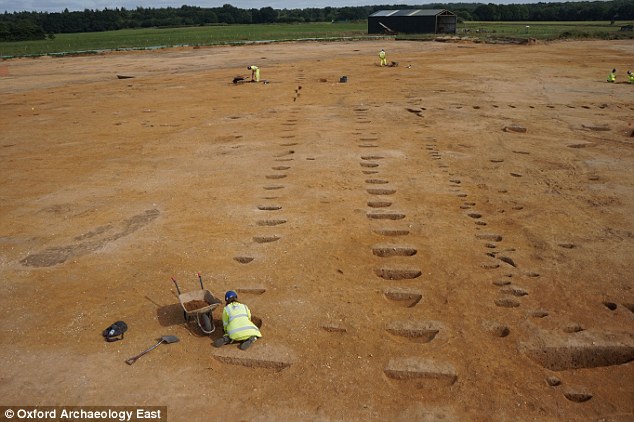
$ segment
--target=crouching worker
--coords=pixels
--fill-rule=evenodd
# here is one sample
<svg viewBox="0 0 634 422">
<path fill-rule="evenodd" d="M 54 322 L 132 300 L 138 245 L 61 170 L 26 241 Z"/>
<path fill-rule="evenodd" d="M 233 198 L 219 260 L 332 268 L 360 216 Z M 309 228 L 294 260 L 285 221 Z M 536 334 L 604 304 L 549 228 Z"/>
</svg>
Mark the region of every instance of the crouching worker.
<svg viewBox="0 0 634 422">
<path fill-rule="evenodd" d="M 259 67 L 252 65 L 247 67 L 248 70 L 251 70 L 251 81 L 259 82 L 260 80 L 260 71 Z"/>
<path fill-rule="evenodd" d="M 612 70 L 609 74 L 606 82 L 613 83 L 616 81 L 616 69 L 612 69 Z"/>
<path fill-rule="evenodd" d="M 231 290 L 226 292 L 225 297 L 226 306 L 224 307 L 222 316 L 224 331 L 224 336 L 214 341 L 214 347 L 220 347 L 235 342 L 241 342 L 239 347 L 242 351 L 248 349 L 257 339 L 261 337 L 261 333 L 257 327 L 251 320 L 251 313 L 248 307 L 244 304 L 239 303 L 236 291 Z"/>
</svg>

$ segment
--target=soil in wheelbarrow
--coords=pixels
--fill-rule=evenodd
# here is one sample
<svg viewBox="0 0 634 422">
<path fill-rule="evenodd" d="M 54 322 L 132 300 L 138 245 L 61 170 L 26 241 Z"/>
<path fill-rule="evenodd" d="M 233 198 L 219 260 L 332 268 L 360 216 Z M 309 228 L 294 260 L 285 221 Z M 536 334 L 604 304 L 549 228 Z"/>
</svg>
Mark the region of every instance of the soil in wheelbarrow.
<svg viewBox="0 0 634 422">
<path fill-rule="evenodd" d="M 183 305 L 186 311 L 190 312 L 209 306 L 210 304 L 203 300 L 202 300 L 196 299 L 198 300 L 194 300 L 184 303 Z"/>
</svg>

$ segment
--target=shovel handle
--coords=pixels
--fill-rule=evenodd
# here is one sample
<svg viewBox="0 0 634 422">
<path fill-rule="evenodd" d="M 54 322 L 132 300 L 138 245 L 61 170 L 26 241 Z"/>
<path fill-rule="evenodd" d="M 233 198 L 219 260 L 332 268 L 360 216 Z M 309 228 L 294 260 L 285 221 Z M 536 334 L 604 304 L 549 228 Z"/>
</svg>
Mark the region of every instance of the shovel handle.
<svg viewBox="0 0 634 422">
<path fill-rule="evenodd" d="M 137 355 L 128 359 L 125 361 L 128 365 L 132 365 L 137 360 L 144 355 L 157 347 L 165 340 L 161 339 L 158 343 L 149 348 Z"/>
<path fill-rule="evenodd" d="M 201 289 L 202 290 L 204 290 L 202 279 L 200 272 L 197 273 Z"/>
</svg>

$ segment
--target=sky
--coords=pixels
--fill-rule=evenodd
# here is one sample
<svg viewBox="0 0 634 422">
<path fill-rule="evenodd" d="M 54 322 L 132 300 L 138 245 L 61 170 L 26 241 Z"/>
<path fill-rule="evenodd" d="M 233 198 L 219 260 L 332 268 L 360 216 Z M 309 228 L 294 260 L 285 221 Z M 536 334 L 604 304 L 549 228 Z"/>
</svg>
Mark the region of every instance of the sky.
<svg viewBox="0 0 634 422">
<path fill-rule="evenodd" d="M 356 6 L 397 4 L 402 5 L 422 5 L 432 3 L 439 3 L 439 1 L 427 0 L 401 0 L 393 3 L 388 0 L 261 0 L 0 0 L 0 12 L 30 11 L 43 12 L 60 12 L 67 8 L 71 11 L 90 9 L 95 10 L 111 9 L 124 7 L 128 9 L 135 9 L 139 6 L 152 8 L 179 7 L 183 5 L 206 7 L 220 7 L 226 3 L 236 7 L 244 9 L 271 7 L 275 9 L 295 9 Z M 452 2 L 474 3 L 513 4 L 547 2 L 552 2 L 553 0 L 456 0 Z"/>
</svg>

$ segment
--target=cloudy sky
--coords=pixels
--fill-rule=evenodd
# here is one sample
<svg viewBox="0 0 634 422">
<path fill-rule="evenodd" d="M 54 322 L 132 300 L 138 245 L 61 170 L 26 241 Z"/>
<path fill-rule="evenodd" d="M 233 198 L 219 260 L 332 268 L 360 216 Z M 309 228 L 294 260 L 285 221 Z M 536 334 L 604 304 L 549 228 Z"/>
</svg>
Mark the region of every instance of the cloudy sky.
<svg viewBox="0 0 634 422">
<path fill-rule="evenodd" d="M 230 4 L 236 7 L 247 9 L 254 8 L 258 9 L 269 6 L 278 9 L 300 9 L 312 7 L 321 8 L 329 6 L 336 7 L 391 4 L 390 0 L 259 0 L 0 0 L 0 12 L 28 11 L 49 12 L 60 12 L 67 8 L 72 11 L 89 9 L 96 10 L 102 10 L 106 8 L 119 8 L 134 9 L 139 6 L 155 8 L 170 7 L 179 7 L 185 5 L 204 7 L 220 7 L 225 4 Z M 466 3 L 480 3 L 508 4 L 548 2 L 552 0 L 457 0 Z M 400 0 L 393 4 L 406 5 L 419 5 L 439 2 L 430 0 Z"/>
</svg>

